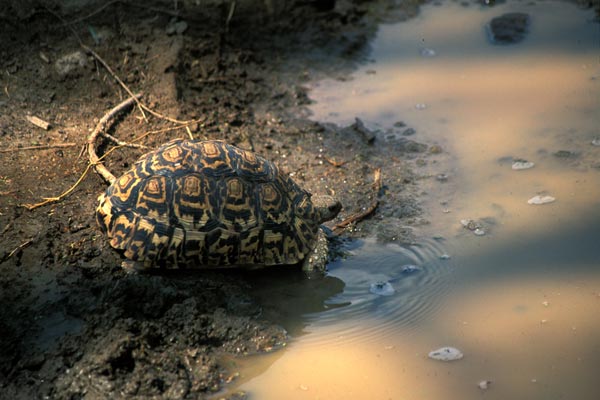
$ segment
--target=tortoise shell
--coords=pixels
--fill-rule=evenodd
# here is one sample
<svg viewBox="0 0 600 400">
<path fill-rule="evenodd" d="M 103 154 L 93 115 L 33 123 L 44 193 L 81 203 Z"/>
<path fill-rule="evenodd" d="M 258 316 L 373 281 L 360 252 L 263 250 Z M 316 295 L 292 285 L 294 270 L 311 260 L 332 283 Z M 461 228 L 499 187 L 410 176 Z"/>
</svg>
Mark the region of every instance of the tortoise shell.
<svg viewBox="0 0 600 400">
<path fill-rule="evenodd" d="M 126 258 L 143 267 L 200 267 L 294 264 L 302 261 L 314 246 L 323 217 L 311 200 L 311 195 L 300 187 L 288 176 L 281 173 L 275 164 L 253 153 L 219 141 L 192 141 L 177 139 L 143 156 L 99 197 L 96 219 L 102 231 L 107 234 L 112 247 L 123 250 Z"/>
</svg>

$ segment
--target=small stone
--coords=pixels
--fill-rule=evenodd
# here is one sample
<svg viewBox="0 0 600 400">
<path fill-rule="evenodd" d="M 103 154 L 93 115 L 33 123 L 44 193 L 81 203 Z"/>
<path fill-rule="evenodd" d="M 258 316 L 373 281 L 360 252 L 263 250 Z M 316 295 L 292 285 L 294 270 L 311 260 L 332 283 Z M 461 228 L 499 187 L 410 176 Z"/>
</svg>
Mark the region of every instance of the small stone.
<svg viewBox="0 0 600 400">
<path fill-rule="evenodd" d="M 600 146 L 600 138 L 596 138 L 592 140 L 591 144 L 594 146 Z"/>
<path fill-rule="evenodd" d="M 55 68 L 58 74 L 63 77 L 78 69 L 85 67 L 87 64 L 87 58 L 85 54 L 81 51 L 76 51 L 59 58 L 55 63 Z"/>
<path fill-rule="evenodd" d="M 478 383 L 478 387 L 482 390 L 487 390 L 492 382 L 488 380 L 483 380 Z"/>
<path fill-rule="evenodd" d="M 444 173 L 436 175 L 436 180 L 440 181 L 441 182 L 446 182 L 448 179 L 448 175 Z"/>
<path fill-rule="evenodd" d="M 450 255 L 449 255 L 445 253 L 443 255 L 442 253 L 439 257 L 439 259 L 446 260 L 450 259 L 451 258 Z"/>
<path fill-rule="evenodd" d="M 549 306 L 549 302 L 547 301 L 543 301 L 542 304 L 543 306 L 548 307 Z"/>
<path fill-rule="evenodd" d="M 410 136 L 415 134 L 416 133 L 415 129 L 411 128 L 406 128 L 402 133 L 403 136 Z"/>
<path fill-rule="evenodd" d="M 409 264 L 401 267 L 401 272 L 404 274 L 411 274 L 416 272 L 421 271 L 421 267 L 414 265 Z"/>
<path fill-rule="evenodd" d="M 180 35 L 185 32 L 188 28 L 188 24 L 184 21 L 178 21 L 174 19 L 170 21 L 165 30 L 168 36 L 169 35 L 173 35 L 175 34 Z"/>
<path fill-rule="evenodd" d="M 509 13 L 493 18 L 487 26 L 490 40 L 493 44 L 505 45 L 518 43 L 524 39 L 527 33 L 530 21 L 529 15 L 524 13 Z"/>
<path fill-rule="evenodd" d="M 484 236 L 485 234 L 485 230 L 481 228 L 478 228 L 474 230 L 473 233 L 478 236 Z"/>
<path fill-rule="evenodd" d="M 481 228 L 481 225 L 477 222 L 475 220 L 469 219 L 464 219 L 460 220 L 460 222 L 463 226 L 465 228 L 469 230 L 474 231 Z"/>
<path fill-rule="evenodd" d="M 382 281 L 381 281 L 371 284 L 370 288 L 370 292 L 377 295 L 382 296 L 390 296 L 394 294 L 395 290 L 392 285 L 388 282 Z"/>
<path fill-rule="evenodd" d="M 535 164 L 532 162 L 526 160 L 518 159 L 513 162 L 512 167 L 513 170 L 523 170 L 532 168 Z"/>
<path fill-rule="evenodd" d="M 429 152 L 432 154 L 438 154 L 442 153 L 443 150 L 441 146 L 437 145 L 431 145 L 429 149 Z"/>
<path fill-rule="evenodd" d="M 578 155 L 576 153 L 568 150 L 559 150 L 552 154 L 556 157 L 561 158 L 574 158 Z"/>
<path fill-rule="evenodd" d="M 421 56 L 426 57 L 432 57 L 436 56 L 436 51 L 432 49 L 428 48 L 422 48 L 420 52 Z"/>
<path fill-rule="evenodd" d="M 556 200 L 554 197 L 546 195 L 537 195 L 526 201 L 531 205 L 541 205 L 551 203 L 555 201 Z"/>
<path fill-rule="evenodd" d="M 443 347 L 432 351 L 428 354 L 429 358 L 441 361 L 452 361 L 459 360 L 463 358 L 463 353 L 456 348 L 452 347 Z"/>
</svg>

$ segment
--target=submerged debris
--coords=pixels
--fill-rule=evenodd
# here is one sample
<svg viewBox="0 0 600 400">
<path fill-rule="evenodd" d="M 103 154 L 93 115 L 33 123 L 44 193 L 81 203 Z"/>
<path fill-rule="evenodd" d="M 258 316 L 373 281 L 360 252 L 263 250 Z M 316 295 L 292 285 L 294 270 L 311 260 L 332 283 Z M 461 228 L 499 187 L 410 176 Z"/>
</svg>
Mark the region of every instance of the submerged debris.
<svg viewBox="0 0 600 400">
<path fill-rule="evenodd" d="M 432 351 L 428 354 L 429 358 L 436 360 L 443 361 L 452 361 L 459 360 L 463 358 L 463 353 L 456 348 L 452 347 L 443 347 Z"/>
<path fill-rule="evenodd" d="M 426 57 L 433 57 L 437 55 L 436 51 L 432 49 L 428 48 L 422 48 L 420 52 L 421 56 Z"/>
<path fill-rule="evenodd" d="M 528 200 L 528 204 L 533 205 L 541 205 L 551 203 L 557 200 L 553 197 L 548 195 L 536 195 Z"/>
<path fill-rule="evenodd" d="M 478 387 L 482 390 L 487 390 L 492 382 L 492 381 L 487 380 L 483 380 L 478 383 Z"/>
<path fill-rule="evenodd" d="M 388 282 L 384 281 L 379 281 L 372 284 L 371 284 L 370 288 L 370 292 L 377 295 L 384 296 L 390 296 L 394 294 L 395 290 L 392 285 Z"/>
<path fill-rule="evenodd" d="M 532 162 L 522 159 L 515 159 L 512 165 L 512 169 L 515 170 L 523 170 L 532 168 L 535 164 Z"/>
<path fill-rule="evenodd" d="M 418 266 L 410 264 L 408 264 L 401 267 L 401 272 L 404 274 L 411 274 L 422 270 L 422 268 Z"/>
<path fill-rule="evenodd" d="M 508 13 L 497 17 L 493 18 L 487 26 L 490 41 L 494 44 L 504 45 L 513 44 L 520 42 L 524 39 L 527 33 L 530 21 L 529 15 L 524 13 Z"/>
<path fill-rule="evenodd" d="M 569 150 L 559 150 L 555 152 L 554 151 L 553 155 L 558 158 L 568 159 L 572 158 L 576 158 L 578 155 L 577 153 Z"/>
</svg>

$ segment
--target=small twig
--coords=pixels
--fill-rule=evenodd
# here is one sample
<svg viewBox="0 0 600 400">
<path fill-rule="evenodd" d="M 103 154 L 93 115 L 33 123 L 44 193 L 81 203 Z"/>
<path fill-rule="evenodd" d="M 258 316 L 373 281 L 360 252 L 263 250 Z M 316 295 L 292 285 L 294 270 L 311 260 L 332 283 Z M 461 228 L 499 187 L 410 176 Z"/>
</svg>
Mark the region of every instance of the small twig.
<svg viewBox="0 0 600 400">
<path fill-rule="evenodd" d="M 26 118 L 29 122 L 38 127 L 45 130 L 49 130 L 51 125 L 50 124 L 50 123 L 36 116 L 31 116 L 27 115 Z"/>
<path fill-rule="evenodd" d="M 148 108 L 141 103 L 137 97 L 129 88 L 118 76 L 112 69 L 107 62 L 102 59 L 96 52 L 82 42 L 80 40 L 80 47 L 93 56 L 97 61 L 101 63 L 104 67 L 123 88 L 134 100 L 136 102 L 145 121 L 147 121 L 147 118 L 144 112 L 144 109 L 149 110 Z"/>
<path fill-rule="evenodd" d="M 45 145 L 31 146 L 11 148 L 9 149 L 0 149 L 0 153 L 6 153 L 19 151 L 26 150 L 41 150 L 54 148 L 58 148 L 73 147 L 77 145 L 76 143 L 58 143 L 60 144 Z"/>
<path fill-rule="evenodd" d="M 104 131 L 100 134 L 104 137 L 108 139 L 119 146 L 124 147 L 138 148 L 142 149 L 146 149 L 149 147 L 144 145 L 135 143 L 125 142 L 120 140 Z"/>
<path fill-rule="evenodd" d="M 338 168 L 346 164 L 348 162 L 346 161 L 337 161 L 334 159 L 328 157 L 324 157 L 324 158 L 328 163 L 337 168 Z"/>
<path fill-rule="evenodd" d="M 9 222 L 3 229 L 1 233 L 0 231 L 0 234 L 4 235 L 11 227 L 12 226 L 12 222 Z"/>
<path fill-rule="evenodd" d="M 19 205 L 26 208 L 30 211 L 45 205 L 60 201 L 61 200 L 71 194 L 75 189 L 83 180 L 89 171 L 89 170 L 92 165 L 88 164 L 86 168 L 77 181 L 71 187 L 61 194 L 59 196 L 55 197 L 44 198 L 44 201 L 38 203 L 32 204 L 27 203 Z"/>
<path fill-rule="evenodd" d="M 335 234 L 340 234 L 351 224 L 361 221 L 375 212 L 379 204 L 377 197 L 382 187 L 381 168 L 377 168 L 374 172 L 374 176 L 373 189 L 375 193 L 374 199 L 368 207 L 362 210 L 352 214 L 339 223 L 335 225 L 332 229 Z"/>
<path fill-rule="evenodd" d="M 33 244 L 33 239 L 29 239 L 23 243 L 12 250 L 9 254 L 5 256 L 0 259 L 0 262 L 3 262 L 9 259 L 15 254 L 19 251 L 30 245 L 32 242 Z"/>
<path fill-rule="evenodd" d="M 193 134 L 192 133 L 189 127 L 190 126 L 185 126 L 186 131 L 190 139 L 190 140 L 194 140 Z"/>
<path fill-rule="evenodd" d="M 105 129 L 107 125 L 116 115 L 130 107 L 142 94 L 139 93 L 134 95 L 130 98 L 120 103 L 104 115 L 100 120 L 93 131 L 88 137 L 87 142 L 90 165 L 94 165 L 97 172 L 108 182 L 112 184 L 116 179 L 116 177 L 98 161 L 101 159 L 97 156 L 95 147 L 96 145 L 96 140 L 99 134 Z"/>
<path fill-rule="evenodd" d="M 371 205 L 367 208 L 361 211 L 355 213 L 349 216 L 345 219 L 339 223 L 335 225 L 332 229 L 334 233 L 339 235 L 344 231 L 346 227 L 353 223 L 359 222 L 369 216 L 375 211 L 379 204 L 379 200 L 374 200 Z"/>
<path fill-rule="evenodd" d="M 377 168 L 374 172 L 374 181 L 372 187 L 378 196 L 383 186 L 382 183 L 381 171 L 381 168 Z"/>
<path fill-rule="evenodd" d="M 236 5 L 236 1 L 235 0 L 231 2 L 230 8 L 226 19 L 225 26 L 225 32 L 228 33 L 231 20 L 235 12 Z"/>
</svg>

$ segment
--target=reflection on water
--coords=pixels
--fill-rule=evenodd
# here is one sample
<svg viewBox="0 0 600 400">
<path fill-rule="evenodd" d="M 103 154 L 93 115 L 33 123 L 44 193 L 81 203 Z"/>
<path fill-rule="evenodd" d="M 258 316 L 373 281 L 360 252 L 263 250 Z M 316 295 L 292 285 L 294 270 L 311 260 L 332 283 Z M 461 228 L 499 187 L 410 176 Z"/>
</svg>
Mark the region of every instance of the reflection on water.
<svg viewBox="0 0 600 400">
<path fill-rule="evenodd" d="M 600 398 L 597 377 L 600 366 L 600 159 L 600 147 L 591 143 L 600 137 L 600 33 L 592 13 L 565 2 L 506 2 L 492 8 L 446 2 L 425 6 L 420 16 L 404 23 L 382 27 L 373 46 L 373 62 L 358 70 L 350 82 L 322 81 L 312 89 L 314 119 L 346 125 L 358 117 L 380 132 L 377 141 L 398 140 L 402 133 L 396 122 L 403 121 L 416 130 L 414 139 L 439 144 L 447 151 L 431 157 L 427 165 L 414 167 L 426 174 L 448 174 L 448 182 L 426 181 L 430 224 L 421 231 L 426 237 L 442 234 L 446 241 L 424 240 L 420 247 L 387 247 L 368 241 L 351 250 L 353 255 L 330 266 L 330 275 L 324 281 L 279 281 L 264 286 L 263 298 L 296 339 L 285 350 L 272 355 L 237 361 L 244 364 L 239 389 L 248 390 L 255 399 L 415 399 Z M 494 17 L 513 10 L 531 15 L 531 27 L 524 41 L 513 46 L 493 46 L 486 39 L 485 24 Z M 426 353 L 442 346 L 457 346 L 466 356 L 460 361 L 445 363 L 429 360 Z M 464 218 L 483 221 L 487 234 L 477 237 L 459 223 Z M 368 290 L 374 282 L 389 282 L 396 291 L 390 296 L 378 296 Z M 526 201 L 538 194 L 555 196 L 556 202 L 536 207 Z M 514 159 L 526 159 L 536 166 L 517 172 L 510 167 Z M 400 267 L 411 263 L 421 269 L 404 275 Z M 493 381 L 485 392 L 476 385 L 483 380 Z M 452 258 L 441 260 L 440 253 L 448 253 Z"/>
</svg>

